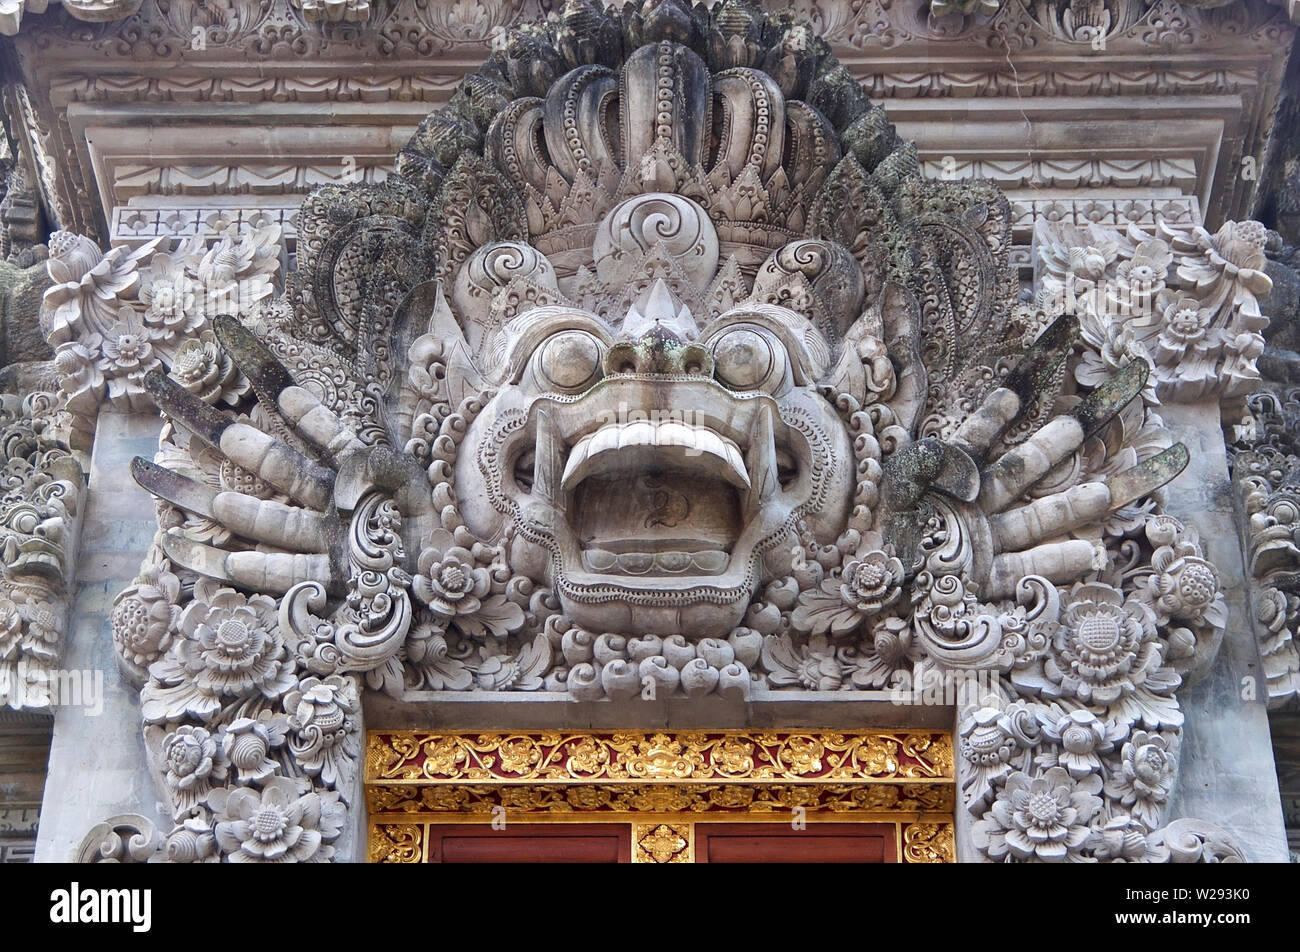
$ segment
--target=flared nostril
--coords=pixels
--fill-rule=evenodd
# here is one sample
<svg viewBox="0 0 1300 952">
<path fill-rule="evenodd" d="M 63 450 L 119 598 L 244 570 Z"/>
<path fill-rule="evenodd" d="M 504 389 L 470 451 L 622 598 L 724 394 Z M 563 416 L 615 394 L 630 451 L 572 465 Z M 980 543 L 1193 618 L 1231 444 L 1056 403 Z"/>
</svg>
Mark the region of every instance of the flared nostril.
<svg viewBox="0 0 1300 952">
<path fill-rule="evenodd" d="M 637 350 L 637 346 L 630 342 L 620 342 L 613 345 L 606 351 L 603 362 L 603 368 L 606 376 L 621 374 L 625 375 L 637 373 L 641 362 Z"/>
<path fill-rule="evenodd" d="M 691 344 L 681 349 L 679 361 L 682 373 L 689 376 L 713 377 L 714 363 L 712 354 L 705 348 L 697 344 Z"/>
</svg>

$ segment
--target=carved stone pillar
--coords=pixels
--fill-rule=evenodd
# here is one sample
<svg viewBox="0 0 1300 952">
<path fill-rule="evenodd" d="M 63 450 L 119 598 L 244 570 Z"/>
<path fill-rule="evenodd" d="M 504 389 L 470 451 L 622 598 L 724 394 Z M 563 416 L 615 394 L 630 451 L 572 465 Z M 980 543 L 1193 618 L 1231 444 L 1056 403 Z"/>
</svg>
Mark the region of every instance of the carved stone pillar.
<svg viewBox="0 0 1300 952">
<path fill-rule="evenodd" d="M 129 462 L 134 455 L 153 453 L 161 421 L 154 417 L 107 406 L 97 417 L 89 469 L 90 492 L 86 506 L 80 561 L 61 669 L 82 681 L 84 703 L 57 707 L 35 857 L 38 862 L 70 862 L 87 830 L 86 817 L 104 817 L 126 812 L 143 813 L 155 818 L 155 796 L 140 731 L 138 694 L 117 674 L 111 616 L 115 598 L 132 580 L 157 528 L 150 498 L 131 478 Z"/>
</svg>

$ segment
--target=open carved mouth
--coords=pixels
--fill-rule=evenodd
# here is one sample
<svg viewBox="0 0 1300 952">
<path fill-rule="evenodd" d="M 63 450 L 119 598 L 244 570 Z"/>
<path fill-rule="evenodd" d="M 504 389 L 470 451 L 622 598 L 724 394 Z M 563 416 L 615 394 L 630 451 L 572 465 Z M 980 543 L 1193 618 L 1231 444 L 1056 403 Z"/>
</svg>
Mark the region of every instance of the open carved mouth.
<svg viewBox="0 0 1300 952">
<path fill-rule="evenodd" d="M 0 552 L 5 570 L 14 575 L 28 573 L 56 577 L 63 573 L 63 550 L 59 545 L 43 538 L 0 533 Z"/>
<path fill-rule="evenodd" d="M 678 397 L 691 411 L 652 407 L 613 414 L 614 419 L 594 419 L 588 399 L 544 406 L 537 424 L 537 442 L 516 455 L 512 475 L 521 492 L 546 496 L 565 515 L 561 554 L 569 580 L 578 583 L 613 577 L 634 588 L 651 588 L 673 578 L 679 587 L 737 584 L 759 538 L 762 508 L 796 487 L 801 479 L 790 435 L 770 400 L 738 397 L 712 384 L 679 384 Z M 618 389 L 622 381 L 608 381 L 607 391 Z"/>
</svg>

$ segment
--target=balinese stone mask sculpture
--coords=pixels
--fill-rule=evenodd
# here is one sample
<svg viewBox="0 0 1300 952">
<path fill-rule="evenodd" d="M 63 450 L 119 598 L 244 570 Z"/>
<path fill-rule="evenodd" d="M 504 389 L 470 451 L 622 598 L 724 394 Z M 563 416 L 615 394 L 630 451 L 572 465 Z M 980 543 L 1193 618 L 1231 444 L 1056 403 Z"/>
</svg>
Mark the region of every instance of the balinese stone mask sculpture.
<svg viewBox="0 0 1300 952">
<path fill-rule="evenodd" d="M 1079 823 L 1153 826 L 1171 787 L 1181 716 L 1172 692 L 1223 631 L 1223 598 L 1193 533 L 1159 511 L 1153 495 L 1188 459 L 1161 427 L 1145 360 L 1117 361 L 1076 380 L 1081 341 L 1075 312 L 1019 302 L 1007 201 L 990 185 L 922 180 L 915 154 L 805 24 L 732 0 L 710 9 L 661 0 L 616 10 L 571 0 L 560 15 L 522 30 L 417 131 L 385 184 L 322 188 L 300 211 L 297 263 L 280 298 L 214 318 L 141 382 L 168 418 L 155 461 L 136 460 L 136 479 L 159 498 L 159 543 L 113 613 L 123 668 L 140 684 L 151 757 L 176 810 L 175 857 L 211 857 L 242 850 L 226 785 L 263 787 L 276 775 L 312 778 L 324 843 L 339 835 L 338 800 L 350 798 L 358 750 L 359 691 L 548 691 L 587 701 L 655 696 L 884 689 L 934 671 L 990 671 L 993 689 L 961 722 L 967 808 L 986 817 L 981 849 L 999 859 L 1037 840 L 996 811 L 1050 762 L 1052 794 L 1096 804 Z M 77 285 L 126 287 L 121 256 Z M 1125 780 L 1123 761 L 1166 756 L 1157 776 Z M 1121 807 L 1098 814 L 1104 754 L 1109 798 Z M 1062 831 L 1039 858 L 1063 858 Z"/>
<path fill-rule="evenodd" d="M 321 191 L 303 211 L 301 266 L 286 296 L 254 319 L 217 318 L 216 336 L 259 398 L 245 422 L 218 412 L 175 379 L 147 379 L 161 406 L 187 432 L 191 465 L 170 474 L 140 461 L 142 482 L 188 514 L 161 541 L 170 561 L 227 585 L 280 595 L 308 582 L 316 610 L 337 595 L 359 630 L 340 646 L 356 667 L 395 660 L 411 631 L 433 626 L 450 649 L 470 639 L 498 645 L 567 629 L 619 637 L 735 643 L 722 655 L 756 657 L 736 631 L 843 636 L 876 616 L 906 616 L 914 600 L 959 616 L 976 600 L 1016 598 L 1023 578 L 1067 586 L 1106 565 L 1102 525 L 1181 470 L 1186 452 L 1174 445 L 1124 470 L 1104 447 L 1091 458 L 1084 447 L 1122 433 L 1116 418 L 1146 385 L 1146 364 L 1134 361 L 1083 396 L 1062 396 L 1063 369 L 1078 327 L 1016 305 L 1005 200 L 990 187 L 922 182 L 913 153 L 806 28 L 731 3 L 711 17 L 667 1 L 629 13 L 623 26 L 595 8 L 573 4 L 562 23 L 521 35 L 420 128 L 388 185 Z M 978 667 L 1002 649 L 993 627 L 959 631 L 950 618 L 925 647 L 935 658 Z M 572 675 L 614 685 L 621 679 L 559 636 Z"/>
</svg>

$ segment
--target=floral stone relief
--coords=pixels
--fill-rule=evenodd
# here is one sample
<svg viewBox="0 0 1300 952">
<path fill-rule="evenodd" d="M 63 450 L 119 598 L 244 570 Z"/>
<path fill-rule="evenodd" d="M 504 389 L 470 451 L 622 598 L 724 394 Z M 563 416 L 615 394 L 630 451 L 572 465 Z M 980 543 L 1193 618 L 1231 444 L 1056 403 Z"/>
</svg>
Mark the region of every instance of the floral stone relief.
<svg viewBox="0 0 1300 952">
<path fill-rule="evenodd" d="M 69 451 L 64 435 L 66 420 L 58 399 L 48 392 L 36 391 L 22 397 L 0 392 L 0 705 L 21 710 L 51 712 L 58 699 L 58 684 L 52 678 L 61 652 L 68 611 L 85 483 L 81 468 Z"/>
<path fill-rule="evenodd" d="M 1300 390 L 1290 388 L 1278 391 L 1260 390 L 1247 400 L 1247 412 L 1237 434 L 1237 439 L 1229 448 L 1233 478 L 1242 512 L 1243 547 L 1251 593 L 1253 621 L 1268 689 L 1268 704 L 1275 708 L 1293 706 L 1300 691 L 1300 657 L 1295 640 L 1300 621 L 1300 447 L 1297 443 L 1297 419 L 1300 415 Z"/>
<path fill-rule="evenodd" d="M 61 231 L 50 237 L 47 267 L 53 285 L 45 292 L 40 317 L 41 328 L 55 353 L 55 363 L 73 420 L 73 449 L 88 448 L 98 407 L 105 400 L 115 407 L 136 411 L 149 410 L 154 405 L 142 382 L 151 369 L 173 369 L 182 385 L 204 396 L 219 382 L 233 397 L 240 392 L 230 361 L 218 353 L 208 328 L 217 315 L 246 313 L 273 295 L 280 251 L 278 226 L 270 226 L 240 235 L 226 234 L 209 247 L 201 237 L 180 241 L 171 252 L 163 252 L 160 238 L 132 250 L 121 246 L 104 253 L 89 238 Z"/>
<path fill-rule="evenodd" d="M 1162 365 L 1137 348 L 1111 361 L 1083 312 L 1018 303 L 1007 200 L 991 185 L 924 181 L 915 154 L 808 27 L 733 0 L 710 10 L 662 0 L 618 13 L 579 0 L 489 61 L 419 127 L 385 184 L 321 188 L 299 213 L 299 265 L 280 296 L 255 295 L 239 309 L 176 317 L 185 299 L 146 297 L 144 272 L 202 285 L 207 257 L 145 249 L 101 257 L 71 240 L 52 254 L 51 326 L 64 328 L 70 391 L 154 401 L 166 418 L 155 460 L 136 459 L 134 477 L 158 498 L 159 532 L 139 576 L 115 604 L 112 629 L 124 672 L 140 686 L 147 749 L 176 823 L 159 856 L 232 861 L 329 859 L 355 794 L 362 692 L 536 692 L 603 704 L 641 697 L 748 697 L 759 692 L 913 692 L 980 674 L 981 695 L 962 698 L 962 776 L 979 848 L 990 860 L 1217 858 L 1220 834 L 1184 833 L 1173 851 L 1163 816 L 1175 781 L 1182 717 L 1175 691 L 1226 623 L 1218 577 L 1193 531 L 1160 511 L 1158 490 L 1188 462 L 1155 413 Z M 1209 235 L 1149 260 L 1154 280 L 1191 283 L 1219 326 L 1253 329 L 1251 258 Z M 123 365 L 104 342 L 130 317 L 166 356 Z M 253 246 L 224 245 L 225 275 L 269 274 Z M 1217 336 L 1213 372 L 1232 381 L 1250 376 Z M 1250 244 L 1248 223 L 1225 239 Z"/>
</svg>

